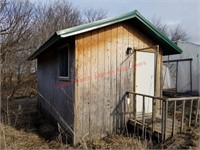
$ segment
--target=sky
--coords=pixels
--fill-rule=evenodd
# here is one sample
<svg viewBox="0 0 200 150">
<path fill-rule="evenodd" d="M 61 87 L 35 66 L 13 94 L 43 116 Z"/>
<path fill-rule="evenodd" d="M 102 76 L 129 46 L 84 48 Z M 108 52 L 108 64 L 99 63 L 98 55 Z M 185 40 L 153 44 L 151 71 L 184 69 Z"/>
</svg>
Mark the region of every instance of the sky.
<svg viewBox="0 0 200 150">
<path fill-rule="evenodd" d="M 161 20 L 168 25 L 173 26 L 180 24 L 183 29 L 189 34 L 191 38 L 190 41 L 191 42 L 198 44 L 200 44 L 200 0 L 71 0 L 72 1 L 68 0 L 74 4 L 74 6 L 80 9 L 90 8 L 99 9 L 105 9 L 108 13 L 108 17 L 112 17 L 117 16 L 121 14 L 135 10 L 138 10 L 143 16 L 149 20 L 154 17 L 163 19 Z M 42 3 L 45 3 L 51 1 L 55 1 L 53 0 L 42 0 Z M 30 0 L 33 2 L 39 3 L 41 0 Z"/>
</svg>

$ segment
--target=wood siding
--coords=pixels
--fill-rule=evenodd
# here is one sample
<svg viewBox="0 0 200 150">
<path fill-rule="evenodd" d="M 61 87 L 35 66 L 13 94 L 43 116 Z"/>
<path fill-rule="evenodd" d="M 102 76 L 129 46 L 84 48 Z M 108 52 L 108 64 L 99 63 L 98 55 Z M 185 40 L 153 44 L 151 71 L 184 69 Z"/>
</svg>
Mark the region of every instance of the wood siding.
<svg viewBox="0 0 200 150">
<path fill-rule="evenodd" d="M 73 119 L 74 111 L 73 107 L 74 107 L 73 101 L 74 97 L 73 98 L 74 92 L 74 84 L 68 82 L 73 81 L 74 77 L 74 43 L 69 43 L 70 48 L 69 56 L 70 54 L 70 76 L 71 80 L 69 81 L 64 81 L 59 79 L 59 51 L 58 46 L 52 50 L 50 50 L 47 52 L 41 55 L 38 59 L 38 73 L 37 71 L 38 79 L 38 105 L 41 110 L 50 117 L 54 119 L 54 121 L 58 122 L 68 133 L 72 135 L 72 131 L 69 130 L 73 130 Z M 68 128 L 70 127 L 71 129 Z"/>
<path fill-rule="evenodd" d="M 153 42 L 137 29 L 130 25 L 125 23 L 120 23 L 108 27 L 81 34 L 75 37 L 75 107 L 75 115 L 74 122 L 75 140 L 78 140 L 84 136 L 88 135 L 92 137 L 100 137 L 105 131 L 110 132 L 117 131 L 123 128 L 127 118 L 132 117 L 133 105 L 133 101 L 127 106 L 124 105 L 124 95 L 126 91 L 134 91 L 134 57 L 132 56 L 128 57 L 126 53 L 127 47 L 143 48 L 157 45 Z M 157 67 L 156 75 L 156 96 L 160 96 L 160 67 Z M 161 57 L 162 53 L 158 51 L 158 64 L 161 65 Z M 124 109 L 129 113 L 123 114 Z M 142 65 L 137 64 L 136 67 L 142 67 Z"/>
</svg>

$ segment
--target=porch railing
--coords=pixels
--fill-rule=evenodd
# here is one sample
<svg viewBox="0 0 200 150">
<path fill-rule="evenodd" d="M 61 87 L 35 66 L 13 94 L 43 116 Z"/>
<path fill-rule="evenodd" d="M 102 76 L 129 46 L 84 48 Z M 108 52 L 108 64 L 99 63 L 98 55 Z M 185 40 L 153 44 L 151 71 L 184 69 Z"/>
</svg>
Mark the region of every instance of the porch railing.
<svg viewBox="0 0 200 150">
<path fill-rule="evenodd" d="M 183 129 L 184 125 L 188 125 L 190 128 L 192 121 L 196 124 L 199 119 L 199 109 L 200 97 L 192 97 L 172 98 L 165 98 L 152 96 L 133 92 L 131 91 L 127 91 L 126 93 L 126 97 L 130 99 L 130 95 L 133 95 L 134 105 L 133 110 L 134 128 L 134 132 L 136 132 L 136 126 L 138 121 L 137 118 L 137 108 L 136 106 L 137 100 L 136 96 L 142 96 L 142 118 L 141 122 L 142 128 L 142 137 L 144 137 L 146 132 L 145 130 L 147 127 L 145 115 L 146 114 L 145 109 L 146 105 L 147 106 L 145 103 L 145 98 L 152 99 L 152 104 L 151 121 L 149 125 L 150 125 L 152 136 L 155 130 L 156 120 L 158 113 L 158 112 L 156 104 L 158 102 L 160 102 L 161 106 L 160 112 L 161 116 L 161 127 L 160 131 L 161 135 L 160 139 L 162 143 L 163 142 L 167 139 L 167 131 L 169 128 L 170 123 L 167 123 L 169 117 L 171 119 L 172 123 L 170 128 L 171 136 L 174 136 L 177 131 L 176 132 L 177 114 L 178 116 L 177 111 L 181 112 L 179 122 L 180 122 L 179 131 L 183 131 Z M 186 114 L 188 110 L 188 115 L 186 118 Z M 188 121 L 186 124 L 186 119 L 187 117 Z M 186 108 L 186 104 L 187 102 L 187 106 Z"/>
</svg>

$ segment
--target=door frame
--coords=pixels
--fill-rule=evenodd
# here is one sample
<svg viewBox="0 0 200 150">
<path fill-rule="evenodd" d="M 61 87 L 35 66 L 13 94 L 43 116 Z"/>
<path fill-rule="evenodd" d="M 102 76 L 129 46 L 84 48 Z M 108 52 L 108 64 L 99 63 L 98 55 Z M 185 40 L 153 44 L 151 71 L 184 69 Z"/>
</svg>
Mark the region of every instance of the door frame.
<svg viewBox="0 0 200 150">
<path fill-rule="evenodd" d="M 157 65 L 158 59 L 159 45 L 155 45 L 157 46 L 153 46 L 142 48 L 134 48 L 134 63 L 136 66 L 136 59 L 137 61 L 136 53 L 137 51 L 141 51 L 153 53 L 155 54 L 155 62 L 154 66 L 155 64 L 154 70 L 155 74 L 154 83 L 154 96 L 156 96 L 157 92 L 157 73 L 158 63 Z M 133 91 L 136 92 L 136 68 L 132 71 L 134 71 L 133 74 L 134 74 L 133 77 L 134 84 L 133 85 Z M 134 113 L 137 114 L 136 109 L 136 96 L 134 96 L 133 101 L 134 101 L 133 106 L 134 104 L 133 109 L 134 107 Z M 151 102 L 154 104 L 151 106 L 155 108 L 156 106 L 156 104 L 155 100 Z M 155 110 L 157 109 L 153 109 Z"/>
</svg>

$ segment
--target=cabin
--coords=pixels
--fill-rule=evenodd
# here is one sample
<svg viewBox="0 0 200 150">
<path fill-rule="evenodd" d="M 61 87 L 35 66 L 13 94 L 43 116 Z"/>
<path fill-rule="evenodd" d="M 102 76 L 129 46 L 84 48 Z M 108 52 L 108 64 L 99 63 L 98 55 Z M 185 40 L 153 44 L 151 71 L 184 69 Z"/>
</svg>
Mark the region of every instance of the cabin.
<svg viewBox="0 0 200 150">
<path fill-rule="evenodd" d="M 108 133 L 118 133 L 124 129 L 127 123 L 132 119 L 135 127 L 141 125 L 142 131 L 149 130 L 146 123 L 145 118 L 149 113 L 152 119 L 152 134 L 156 129 L 155 119 L 157 113 L 165 114 L 163 110 L 167 111 L 167 105 L 162 105 L 161 101 L 166 104 L 165 100 L 162 96 L 162 56 L 167 55 L 178 54 L 183 51 L 157 29 L 136 10 L 119 16 L 98 21 L 58 31 L 45 43 L 27 59 L 32 60 L 37 59 L 38 97 L 38 107 L 48 116 L 52 118 L 62 127 L 74 144 L 79 143 L 82 139 L 87 137 L 92 138 L 96 138 L 104 136 Z M 158 135 L 167 131 L 166 126 L 162 125 L 162 133 L 160 130 Z M 139 117 L 143 119 L 141 124 L 141 119 L 137 119 Z M 164 115 L 165 119 L 168 116 Z"/>
</svg>

